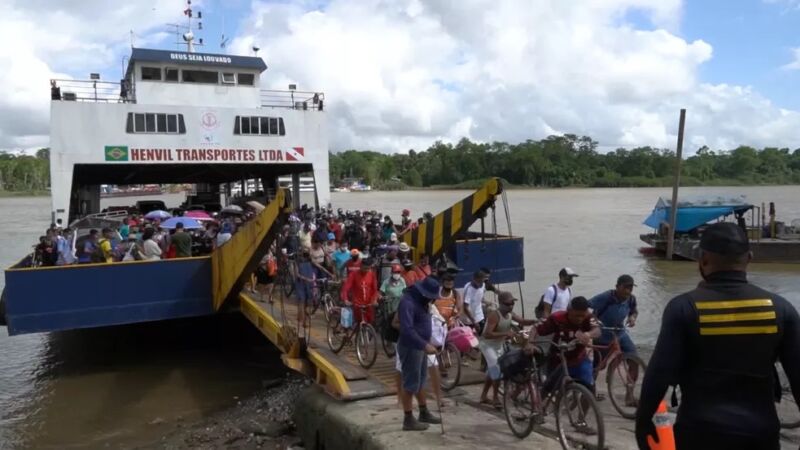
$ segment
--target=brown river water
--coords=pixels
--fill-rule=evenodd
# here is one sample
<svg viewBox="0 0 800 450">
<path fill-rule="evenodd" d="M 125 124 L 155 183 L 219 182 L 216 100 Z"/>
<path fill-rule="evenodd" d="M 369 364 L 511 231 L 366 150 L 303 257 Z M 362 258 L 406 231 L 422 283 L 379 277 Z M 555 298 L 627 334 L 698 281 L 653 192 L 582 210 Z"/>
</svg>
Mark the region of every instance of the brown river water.
<svg viewBox="0 0 800 450">
<path fill-rule="evenodd" d="M 152 445 L 176 423 L 189 424 L 236 404 L 237 399 L 256 392 L 264 380 L 274 378 L 284 371 L 276 354 L 248 323 L 235 316 L 11 337 L 0 329 L 0 448 L 123 448 Z M 700 280 L 695 262 L 669 262 L 640 255 L 638 234 L 648 231 L 641 223 L 661 195 L 669 195 L 669 188 L 640 189 L 593 189 L 515 190 L 508 193 L 513 234 L 525 237 L 526 282 L 521 286 L 527 314 L 531 312 L 542 291 L 557 279 L 557 271 L 566 265 L 580 273 L 572 289 L 575 295 L 591 296 L 612 287 L 618 274 L 629 273 L 636 279 L 641 318 L 631 333 L 639 347 L 651 349 L 659 330 L 661 310 L 670 298 L 693 287 Z M 49 223 L 49 198 L 0 198 L 0 263 L 6 268 L 26 254 Z M 437 213 L 469 193 L 465 191 L 420 191 L 408 192 L 333 193 L 333 208 L 382 210 L 397 219 L 402 208 L 409 208 L 416 217 L 427 211 Z M 779 220 L 800 219 L 800 186 L 771 187 L 683 188 L 682 195 L 708 194 L 745 195 L 752 204 L 775 201 Z M 800 307 L 800 265 L 752 264 L 750 281 L 781 294 Z M 508 231 L 502 207 L 496 216 L 500 233 Z M 178 206 L 183 195 L 164 196 L 168 206 Z M 131 204 L 136 198 L 112 199 L 110 204 Z M 147 289 L 133 283 L 130 289 Z M 504 287 L 517 293 L 517 286 Z"/>
</svg>

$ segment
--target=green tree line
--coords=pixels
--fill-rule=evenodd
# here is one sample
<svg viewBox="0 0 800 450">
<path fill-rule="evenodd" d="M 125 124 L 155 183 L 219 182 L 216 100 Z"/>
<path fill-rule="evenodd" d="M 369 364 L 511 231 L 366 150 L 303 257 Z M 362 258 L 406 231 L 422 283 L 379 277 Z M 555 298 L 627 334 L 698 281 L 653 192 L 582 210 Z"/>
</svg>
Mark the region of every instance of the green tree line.
<svg viewBox="0 0 800 450">
<path fill-rule="evenodd" d="M 0 191 L 21 192 L 33 192 L 46 190 L 50 183 L 49 160 L 49 149 L 43 148 L 37 151 L 34 156 L 23 154 L 16 154 L 0 151 Z"/>
<path fill-rule="evenodd" d="M 349 150 L 330 154 L 330 169 L 332 185 L 347 177 L 359 178 L 378 188 L 389 188 L 443 186 L 473 187 L 490 176 L 497 176 L 514 185 L 545 187 L 583 186 L 592 187 L 628 187 L 667 186 L 672 184 L 675 154 L 672 150 L 647 147 L 617 150 L 605 153 L 598 152 L 598 143 L 589 137 L 568 134 L 513 144 L 503 142 L 477 143 L 464 138 L 455 145 L 437 142 L 424 151 L 411 150 L 406 154 L 386 154 L 373 151 Z M 729 150 L 712 150 L 704 146 L 684 160 L 682 168 L 682 185 L 800 184 L 800 149 L 777 148 L 771 147 L 760 149 L 744 146 Z"/>
</svg>

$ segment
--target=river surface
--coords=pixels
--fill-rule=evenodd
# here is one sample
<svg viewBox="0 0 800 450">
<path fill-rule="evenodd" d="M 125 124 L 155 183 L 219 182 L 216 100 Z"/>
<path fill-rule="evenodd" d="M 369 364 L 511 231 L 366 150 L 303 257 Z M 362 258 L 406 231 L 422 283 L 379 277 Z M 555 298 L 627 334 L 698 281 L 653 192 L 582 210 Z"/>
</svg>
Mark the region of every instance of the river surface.
<svg viewBox="0 0 800 450">
<path fill-rule="evenodd" d="M 279 360 L 248 323 L 233 316 L 221 319 L 204 319 L 11 337 L 0 329 L 0 448 L 81 448 L 142 446 L 157 442 L 170 424 L 193 421 L 236 404 L 236 398 L 255 392 L 263 382 L 281 371 Z M 526 280 L 522 289 L 526 310 L 530 314 L 544 289 L 556 281 L 559 268 L 569 266 L 580 274 L 572 288 L 574 295 L 591 296 L 613 287 L 617 276 L 626 272 L 636 279 L 640 313 L 638 325 L 631 331 L 635 341 L 646 350 L 652 348 L 659 330 L 661 311 L 670 298 L 693 287 L 700 280 L 695 262 L 669 262 L 640 255 L 638 234 L 648 231 L 641 223 L 660 195 L 669 196 L 669 188 L 640 189 L 593 189 L 515 190 L 508 193 L 513 234 L 525 237 Z M 6 267 L 28 253 L 49 222 L 49 198 L 0 198 L 0 264 Z M 419 191 L 407 192 L 333 193 L 333 208 L 381 210 L 398 220 L 402 209 L 409 208 L 415 218 L 426 211 L 437 213 L 469 193 L 465 191 Z M 800 218 L 800 186 L 777 187 L 683 188 L 682 195 L 708 194 L 745 195 L 751 203 L 776 202 L 779 221 Z M 750 281 L 787 297 L 794 304 L 800 307 L 800 265 L 753 264 L 750 271 Z M 180 193 L 163 196 L 168 206 L 176 206 L 184 199 Z M 103 205 L 133 203 L 136 198 L 103 199 Z M 498 228 L 501 233 L 508 231 L 504 214 L 498 209 Z M 517 294 L 517 286 L 505 286 Z"/>
</svg>

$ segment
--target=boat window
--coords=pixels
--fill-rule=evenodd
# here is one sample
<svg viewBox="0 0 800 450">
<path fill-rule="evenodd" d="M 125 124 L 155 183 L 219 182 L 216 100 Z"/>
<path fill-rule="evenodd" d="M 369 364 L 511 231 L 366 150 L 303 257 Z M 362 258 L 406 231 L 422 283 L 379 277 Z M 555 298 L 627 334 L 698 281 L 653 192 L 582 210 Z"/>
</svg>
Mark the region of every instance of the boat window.
<svg viewBox="0 0 800 450">
<path fill-rule="evenodd" d="M 149 133 L 151 133 L 156 132 L 155 115 L 155 114 L 150 113 L 146 113 L 145 116 L 145 131 Z"/>
<path fill-rule="evenodd" d="M 154 113 L 128 113 L 126 124 L 126 133 L 149 133 L 172 134 L 185 134 L 186 130 L 182 115 L 178 114 Z"/>
<path fill-rule="evenodd" d="M 134 114 L 135 118 L 134 123 L 135 127 L 134 128 L 134 132 L 139 133 L 145 132 L 145 123 L 144 114 L 136 113 L 138 114 Z"/>
<path fill-rule="evenodd" d="M 219 77 L 219 73 L 214 71 L 192 70 L 188 70 L 184 69 L 182 72 L 182 78 L 183 82 L 201 83 L 212 84 L 218 84 Z"/>
<path fill-rule="evenodd" d="M 233 135 L 285 135 L 285 130 L 282 118 L 254 116 L 235 116 Z"/>
<path fill-rule="evenodd" d="M 238 73 L 238 84 L 240 85 L 244 85 L 253 86 L 254 84 L 254 74 L 248 73 Z"/>
<path fill-rule="evenodd" d="M 176 82 L 179 80 L 179 70 L 176 68 L 165 68 L 165 81 L 169 81 Z"/>
<path fill-rule="evenodd" d="M 224 73 L 223 71 L 222 76 L 222 83 L 225 84 L 235 84 L 236 82 L 235 74 L 233 73 Z"/>
<path fill-rule="evenodd" d="M 269 129 L 269 124 L 270 118 L 266 117 L 260 117 L 260 127 L 262 134 L 267 134 L 270 128 Z"/>
<path fill-rule="evenodd" d="M 165 114 L 157 114 L 156 119 L 156 126 L 157 124 L 156 131 L 159 133 L 166 133 L 167 131 L 167 123 L 166 119 L 167 115 Z"/>
<path fill-rule="evenodd" d="M 251 134 L 259 134 L 259 118 L 257 117 L 252 117 L 250 118 L 251 126 Z"/>
<path fill-rule="evenodd" d="M 161 68 L 157 67 L 141 67 L 141 80 L 161 80 Z"/>
</svg>

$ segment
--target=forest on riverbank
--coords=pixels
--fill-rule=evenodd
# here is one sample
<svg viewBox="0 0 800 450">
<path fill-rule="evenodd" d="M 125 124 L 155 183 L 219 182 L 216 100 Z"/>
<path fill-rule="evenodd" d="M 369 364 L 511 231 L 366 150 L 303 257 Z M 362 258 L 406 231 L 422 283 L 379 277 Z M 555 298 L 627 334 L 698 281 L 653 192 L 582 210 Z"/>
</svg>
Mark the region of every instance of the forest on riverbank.
<svg viewBox="0 0 800 450">
<path fill-rule="evenodd" d="M 589 137 L 568 134 L 513 144 L 503 142 L 479 143 L 464 139 L 455 144 L 437 142 L 424 151 L 411 150 L 407 153 L 387 154 L 373 151 L 351 150 L 330 154 L 330 169 L 332 186 L 346 178 L 358 178 L 378 189 L 393 189 L 429 187 L 475 187 L 488 177 L 496 176 L 513 185 L 527 187 L 645 187 L 668 186 L 672 184 L 675 151 L 650 147 L 620 149 L 605 153 L 598 152 L 598 143 Z M 724 185 L 800 184 L 800 149 L 776 148 L 771 147 L 760 149 L 744 146 L 729 150 L 713 150 L 703 146 L 683 161 L 681 184 L 687 186 Z"/>
<path fill-rule="evenodd" d="M 675 151 L 650 147 L 619 149 L 604 153 L 598 152 L 598 143 L 589 137 L 568 134 L 513 144 L 503 142 L 479 143 L 464 139 L 455 144 L 436 142 L 425 150 L 391 154 L 367 150 L 349 150 L 330 154 L 330 168 L 331 184 L 335 186 L 345 179 L 359 179 L 377 189 L 394 189 L 439 187 L 474 188 L 491 176 L 502 177 L 510 186 L 531 187 L 654 187 L 672 185 Z M 800 184 L 800 149 L 768 147 L 760 149 L 746 146 L 728 150 L 714 150 L 703 146 L 683 161 L 681 184 L 685 186 L 724 185 Z M 16 193 L 45 193 L 49 185 L 49 149 L 43 148 L 30 155 L 0 151 L 0 196 Z"/>
<path fill-rule="evenodd" d="M 16 194 L 28 194 L 32 195 L 45 193 L 50 184 L 49 165 L 49 149 L 43 148 L 36 151 L 34 155 L 18 154 L 0 151 L 0 196 Z"/>
</svg>

